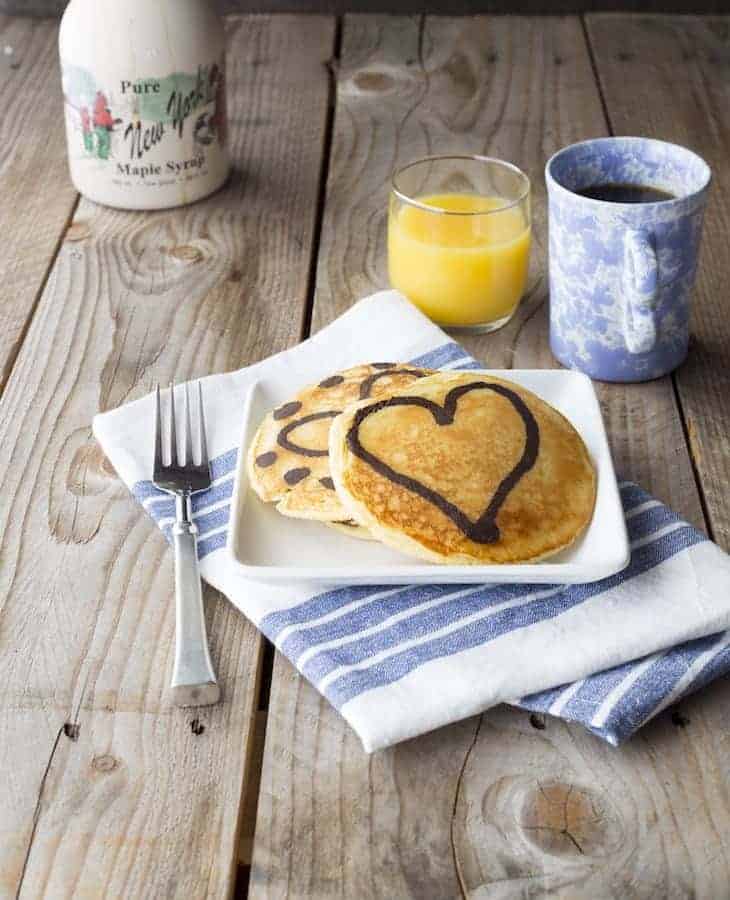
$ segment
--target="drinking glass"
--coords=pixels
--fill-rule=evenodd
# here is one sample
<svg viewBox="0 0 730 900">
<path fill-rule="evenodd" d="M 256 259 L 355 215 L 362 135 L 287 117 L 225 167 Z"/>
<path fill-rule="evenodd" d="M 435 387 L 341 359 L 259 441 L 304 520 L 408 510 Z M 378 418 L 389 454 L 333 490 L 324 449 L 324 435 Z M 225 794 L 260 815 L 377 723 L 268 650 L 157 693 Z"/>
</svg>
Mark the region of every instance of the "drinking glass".
<svg viewBox="0 0 730 900">
<path fill-rule="evenodd" d="M 406 165 L 393 174 L 389 211 L 388 244 L 389 273 L 391 284 L 438 324 L 454 331 L 487 332 L 500 328 L 511 319 L 524 293 L 527 277 L 531 231 L 529 179 L 521 170 L 508 162 L 477 155 L 429 157 Z"/>
</svg>

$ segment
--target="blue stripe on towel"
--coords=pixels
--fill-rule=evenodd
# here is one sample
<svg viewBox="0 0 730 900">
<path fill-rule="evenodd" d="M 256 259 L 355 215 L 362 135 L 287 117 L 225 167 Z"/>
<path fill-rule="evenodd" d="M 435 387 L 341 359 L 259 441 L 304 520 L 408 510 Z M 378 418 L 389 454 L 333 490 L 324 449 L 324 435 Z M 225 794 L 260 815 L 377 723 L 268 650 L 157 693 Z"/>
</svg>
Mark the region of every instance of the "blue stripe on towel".
<svg viewBox="0 0 730 900">
<path fill-rule="evenodd" d="M 520 701 L 520 705 L 524 705 L 526 709 L 537 712 L 547 713 L 549 709 L 555 701 L 566 689 L 566 684 L 561 686 L 535 694 L 527 696 Z"/>
<path fill-rule="evenodd" d="M 634 551 L 629 569 L 596 583 L 569 586 L 556 595 L 486 617 L 448 634 L 397 653 L 380 662 L 345 673 L 321 688 L 330 701 L 338 708 L 361 693 L 397 681 L 431 660 L 454 654 L 488 642 L 506 633 L 552 618 L 632 577 L 639 575 L 686 548 L 707 539 L 690 526 L 684 526 Z M 343 664 L 347 665 L 347 654 L 343 654 Z M 333 650 L 335 656 L 342 651 Z"/>
<path fill-rule="evenodd" d="M 175 518 L 175 501 L 169 494 L 155 490 L 155 493 L 150 493 L 147 489 L 147 482 L 136 484 L 132 491 L 138 499 L 144 493 L 149 501 L 145 507 L 148 513 L 158 524 L 164 519 Z M 215 484 L 210 488 L 193 495 L 191 499 L 191 507 L 197 522 L 197 514 L 203 511 L 209 506 L 231 498 L 233 490 L 234 481 L 232 477 L 227 480 Z"/>
<path fill-rule="evenodd" d="M 381 594 L 386 588 L 368 586 L 350 586 L 331 590 L 312 597 L 300 604 L 267 615 L 258 623 L 259 627 L 271 641 L 276 642 L 280 633 L 284 628 L 317 619 L 351 603 Z M 391 589 L 393 593 L 407 591 L 407 587 Z"/>
<path fill-rule="evenodd" d="M 238 448 L 234 448 L 212 459 L 210 465 L 212 479 L 216 480 L 234 471 L 237 465 L 238 453 Z"/>
<path fill-rule="evenodd" d="M 197 547 L 199 559 L 202 559 L 212 552 L 224 548 L 227 541 L 227 531 L 222 531 L 198 541 Z"/>
<path fill-rule="evenodd" d="M 150 481 L 142 481 L 135 484 L 132 488 L 132 492 L 135 498 L 141 503 L 151 498 L 165 499 L 169 499 L 169 495 L 165 492 L 159 489 Z"/>
<path fill-rule="evenodd" d="M 636 484 L 630 483 L 623 483 L 620 487 L 620 493 L 624 509 L 634 508 L 644 502 L 652 501 L 653 497 Z"/>
<path fill-rule="evenodd" d="M 294 663 L 302 653 L 319 644 L 359 634 L 364 630 L 377 626 L 390 617 L 414 607 L 419 607 L 428 602 L 453 593 L 458 588 L 454 586 L 434 585 L 425 585 L 404 588 L 384 597 L 377 593 L 374 598 L 356 607 L 353 612 L 334 617 L 327 617 L 324 622 L 304 625 L 286 637 L 280 644 L 280 648 Z"/>
<path fill-rule="evenodd" d="M 682 677 L 699 656 L 709 650 L 718 639 L 716 634 L 672 648 L 670 652 L 659 654 L 656 662 L 641 675 L 620 698 L 602 724 L 591 729 L 601 735 L 613 735 L 619 741 L 635 731 L 653 712 L 671 692 Z M 590 726 L 590 719 L 586 724 Z"/>
<path fill-rule="evenodd" d="M 595 676 L 588 678 L 560 710 L 560 715 L 570 718 L 576 717 L 585 718 L 590 718 L 609 694 L 618 685 L 635 669 L 637 663 L 633 662 L 625 667 L 621 666 L 602 672 Z"/>
<path fill-rule="evenodd" d="M 615 746 L 626 739 L 664 704 L 680 679 L 696 659 L 717 644 L 717 649 L 678 694 L 677 700 L 699 689 L 730 669 L 730 631 L 683 643 L 647 657 L 629 662 L 589 677 L 575 696 L 577 700 L 568 702 L 558 713 L 561 718 L 578 722 Z M 548 712 L 559 695 L 570 686 L 564 686 L 525 697 L 518 704 L 529 710 Z M 627 690 L 619 694 L 600 724 L 593 722 L 609 692 L 627 681 Z M 639 678 L 635 673 L 648 662 L 652 665 Z M 610 690 L 603 689 L 610 684 Z"/>
<path fill-rule="evenodd" d="M 599 682 L 599 686 L 595 693 L 596 698 L 601 700 L 609 693 L 613 686 L 621 681 L 634 670 L 642 660 L 633 660 L 624 664 L 591 676 L 584 681 L 582 687 L 595 680 Z M 544 712 L 551 712 L 551 708 L 560 695 L 570 688 L 570 685 L 562 685 L 556 688 L 525 696 L 519 701 L 519 705 L 527 709 Z M 586 717 L 580 701 L 575 704 L 567 703 L 561 707 L 560 716 L 565 718 L 581 720 Z M 592 717 L 596 707 L 595 703 L 588 711 L 588 718 Z M 609 690 L 603 690 L 601 685 L 605 685 Z M 579 688 L 573 696 L 577 696 L 580 692 Z M 582 696 L 591 696 L 589 691 Z"/>
<path fill-rule="evenodd" d="M 460 364 L 454 368 L 459 371 L 478 370 L 482 370 L 485 368 L 483 364 L 473 360 L 464 364 Z"/>
<path fill-rule="evenodd" d="M 726 632 L 714 635 L 719 641 L 722 637 L 723 642 L 722 646 L 719 646 L 716 653 L 704 666 L 697 674 L 692 684 L 692 691 L 696 690 L 704 686 L 720 675 L 726 673 L 730 667 L 730 632 Z"/>
<path fill-rule="evenodd" d="M 626 525 L 630 541 L 635 541 L 668 525 L 681 522 L 681 518 L 674 513 L 667 507 L 660 504 L 635 515 L 627 517 Z"/>
<path fill-rule="evenodd" d="M 437 369 L 462 359 L 470 363 L 474 361 L 464 348 L 454 342 L 450 342 L 432 350 L 427 352 L 409 361 L 411 365 L 420 367 Z"/>
<path fill-rule="evenodd" d="M 453 589 L 446 593 L 442 603 L 422 611 L 414 608 L 413 615 L 373 634 L 337 647 L 327 649 L 304 664 L 301 671 L 311 680 L 317 682 L 341 666 L 360 665 L 383 651 L 392 650 L 410 641 L 426 637 L 481 612 L 489 616 L 489 610 L 494 609 L 492 616 L 494 621 L 504 623 L 503 633 L 519 627 L 526 611 L 533 605 L 547 609 L 551 603 L 534 598 L 552 593 L 551 602 L 556 603 L 558 599 L 554 592 L 560 588 L 543 585 L 511 585 L 498 588 L 493 585 L 472 588 L 466 595 L 454 596 Z M 485 635 L 484 642 L 491 639 L 490 635 Z M 508 609 L 503 608 L 505 603 L 511 604 Z"/>
<path fill-rule="evenodd" d="M 230 517 L 230 505 L 229 503 L 210 512 L 194 517 L 194 521 L 198 529 L 199 538 L 203 537 L 209 532 L 227 525 Z"/>
</svg>

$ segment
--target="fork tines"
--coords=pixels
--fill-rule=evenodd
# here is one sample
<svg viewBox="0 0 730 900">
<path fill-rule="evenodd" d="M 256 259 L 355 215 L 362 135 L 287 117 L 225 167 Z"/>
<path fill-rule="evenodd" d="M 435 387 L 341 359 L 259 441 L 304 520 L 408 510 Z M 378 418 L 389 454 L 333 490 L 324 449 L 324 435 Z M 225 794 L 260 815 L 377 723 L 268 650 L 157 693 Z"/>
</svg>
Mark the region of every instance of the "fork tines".
<svg viewBox="0 0 730 900">
<path fill-rule="evenodd" d="M 184 404 L 181 418 L 183 425 L 183 455 L 180 454 L 180 437 L 177 424 L 175 392 L 172 382 L 169 388 L 168 418 L 169 424 L 167 433 L 163 438 L 162 409 L 162 402 L 160 386 L 156 384 L 155 395 L 155 427 L 154 482 L 163 474 L 167 479 L 173 471 L 186 472 L 208 472 L 208 455 L 201 383 L 197 383 L 197 410 L 193 412 L 188 382 L 184 386 Z M 197 436 L 196 447 L 193 449 L 193 421 L 195 421 Z"/>
</svg>

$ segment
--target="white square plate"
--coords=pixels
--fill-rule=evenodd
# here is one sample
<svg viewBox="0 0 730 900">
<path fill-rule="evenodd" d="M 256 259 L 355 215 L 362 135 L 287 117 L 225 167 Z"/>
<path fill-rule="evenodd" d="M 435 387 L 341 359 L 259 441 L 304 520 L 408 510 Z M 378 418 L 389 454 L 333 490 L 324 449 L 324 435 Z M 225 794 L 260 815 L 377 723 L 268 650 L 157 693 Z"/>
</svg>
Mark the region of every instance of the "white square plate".
<svg viewBox="0 0 730 900">
<path fill-rule="evenodd" d="M 245 576 L 267 582 L 298 581 L 343 584 L 460 583 L 579 583 L 595 581 L 618 572 L 629 563 L 630 552 L 625 521 L 599 404 L 591 380 L 580 373 L 563 370 L 484 370 L 481 374 L 498 376 L 526 387 L 559 410 L 572 422 L 585 441 L 598 472 L 598 490 L 593 520 L 584 535 L 573 546 L 543 562 L 503 565 L 440 565 L 417 560 L 376 542 L 349 537 L 318 522 L 290 518 L 280 515 L 272 505 L 261 502 L 249 487 L 245 462 L 247 448 L 266 412 L 288 399 L 265 379 L 253 385 L 246 401 L 243 431 L 231 510 L 228 550 Z"/>
</svg>

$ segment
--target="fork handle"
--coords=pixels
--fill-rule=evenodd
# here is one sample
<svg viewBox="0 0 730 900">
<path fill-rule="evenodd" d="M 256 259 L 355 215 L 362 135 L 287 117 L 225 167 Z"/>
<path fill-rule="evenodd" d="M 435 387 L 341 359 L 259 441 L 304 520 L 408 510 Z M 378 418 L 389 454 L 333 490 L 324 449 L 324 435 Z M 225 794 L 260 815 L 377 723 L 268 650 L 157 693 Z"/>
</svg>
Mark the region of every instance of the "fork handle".
<svg viewBox="0 0 730 900">
<path fill-rule="evenodd" d="M 209 653 L 196 545 L 197 527 L 189 521 L 177 521 L 172 528 L 175 556 L 176 621 L 176 640 L 175 657 L 171 688 L 173 702 L 179 706 L 203 706 L 217 703 L 220 697 L 220 691 Z"/>
</svg>

